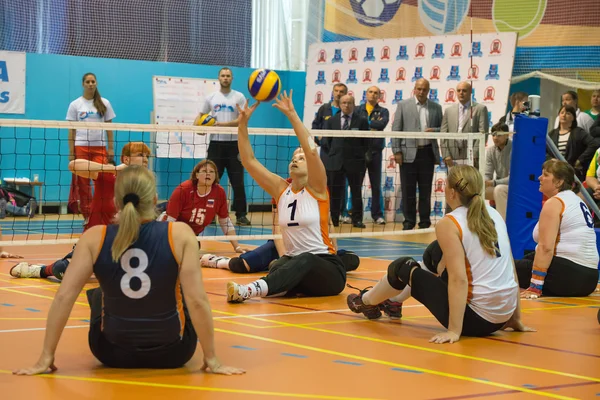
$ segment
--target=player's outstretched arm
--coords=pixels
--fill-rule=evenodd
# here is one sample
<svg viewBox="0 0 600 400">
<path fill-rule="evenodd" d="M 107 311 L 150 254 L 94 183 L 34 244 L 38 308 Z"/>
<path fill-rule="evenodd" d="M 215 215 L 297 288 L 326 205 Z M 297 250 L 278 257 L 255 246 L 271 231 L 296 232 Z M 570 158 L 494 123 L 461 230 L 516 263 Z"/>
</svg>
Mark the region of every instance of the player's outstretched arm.
<svg viewBox="0 0 600 400">
<path fill-rule="evenodd" d="M 289 95 L 284 91 L 279 97 L 275 99 L 273 106 L 281 111 L 290 121 L 302 148 L 306 159 L 308 174 L 308 186 L 318 194 L 326 196 L 327 192 L 327 186 L 326 171 L 319 154 L 314 140 L 295 110 L 292 99 L 293 90 Z"/>
<path fill-rule="evenodd" d="M 246 373 L 241 369 L 222 365 L 216 356 L 213 321 L 211 309 L 203 284 L 202 275 L 198 253 L 198 243 L 193 231 L 187 224 L 180 222 L 174 222 L 172 229 L 176 255 L 180 263 L 180 280 L 189 314 L 203 350 L 204 360 L 203 370 L 207 370 L 213 373 L 229 375 Z"/>
<path fill-rule="evenodd" d="M 430 342 L 439 343 L 453 343 L 458 341 L 462 332 L 465 308 L 467 302 L 468 290 L 468 281 L 466 273 L 465 260 L 465 253 L 460 238 L 458 229 L 449 217 L 444 217 L 436 226 L 436 237 L 440 246 L 446 262 L 446 268 L 448 272 L 448 291 L 449 313 L 449 322 L 447 331 L 436 335 L 430 339 Z"/>
<path fill-rule="evenodd" d="M 63 331 L 76 300 L 88 280 L 92 275 L 94 263 L 99 251 L 98 244 L 103 238 L 105 226 L 96 226 L 85 232 L 79 240 L 73 254 L 70 266 L 51 305 L 47 319 L 43 350 L 36 364 L 29 368 L 20 369 L 12 372 L 17 375 L 34 375 L 56 370 L 57 368 L 54 363 L 56 349 Z"/>
<path fill-rule="evenodd" d="M 76 159 L 69 162 L 69 170 L 73 173 L 79 176 L 86 178 L 90 178 L 95 179 L 100 172 L 115 173 L 121 168 L 123 168 L 124 164 L 121 166 L 115 166 L 111 164 L 104 164 L 96 162 L 83 159 Z"/>
<path fill-rule="evenodd" d="M 274 198 L 278 198 L 279 194 L 288 186 L 287 182 L 282 178 L 271 172 L 258 161 L 255 156 L 249 139 L 248 128 L 249 119 L 259 103 L 258 102 L 250 107 L 247 101 L 243 108 L 237 105 L 239 114 L 238 137 L 238 147 L 241 161 L 244 167 L 255 181 L 268 193 Z"/>
</svg>

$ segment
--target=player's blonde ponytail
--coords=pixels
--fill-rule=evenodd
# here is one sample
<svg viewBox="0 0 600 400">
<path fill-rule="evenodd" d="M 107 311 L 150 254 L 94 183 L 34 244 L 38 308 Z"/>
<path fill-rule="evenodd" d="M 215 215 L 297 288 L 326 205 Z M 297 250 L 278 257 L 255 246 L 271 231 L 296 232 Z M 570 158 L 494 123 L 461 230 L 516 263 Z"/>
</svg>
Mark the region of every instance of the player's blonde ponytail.
<svg viewBox="0 0 600 400">
<path fill-rule="evenodd" d="M 496 256 L 498 236 L 494 223 L 487 210 L 485 202 L 481 195 L 483 188 L 483 180 L 478 170 L 472 166 L 466 165 L 457 165 L 449 169 L 448 178 L 448 186 L 445 190 L 453 189 L 457 192 L 462 205 L 468 208 L 467 217 L 467 221 L 469 230 L 478 236 L 481 245 L 485 252 L 492 256 Z"/>
<path fill-rule="evenodd" d="M 120 212 L 118 218 L 118 231 L 112 246 L 111 252 L 113 261 L 117 262 L 125 251 L 138 239 L 140 226 L 143 221 L 150 221 L 156 218 L 155 206 L 156 194 L 156 181 L 153 173 L 143 166 L 132 165 L 119 172 L 115 184 L 115 204 Z"/>
</svg>

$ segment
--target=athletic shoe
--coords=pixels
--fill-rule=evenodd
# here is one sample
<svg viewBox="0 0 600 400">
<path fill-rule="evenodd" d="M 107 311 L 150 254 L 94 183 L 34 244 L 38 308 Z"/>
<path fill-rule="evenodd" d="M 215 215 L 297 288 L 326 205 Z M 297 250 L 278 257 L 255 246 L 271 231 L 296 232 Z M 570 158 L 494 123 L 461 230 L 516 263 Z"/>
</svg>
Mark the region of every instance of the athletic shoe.
<svg viewBox="0 0 600 400">
<path fill-rule="evenodd" d="M 37 201 L 33 198 L 31 198 L 27 204 L 26 207 L 26 213 L 29 218 L 33 218 L 34 217 L 37 210 Z"/>
<path fill-rule="evenodd" d="M 245 226 L 250 226 L 251 224 L 251 223 L 246 216 L 241 216 L 236 219 L 236 225 Z"/>
<path fill-rule="evenodd" d="M 390 319 L 400 319 L 402 316 L 402 303 L 396 302 L 390 300 L 386 300 L 379 304 L 379 309 L 385 313 Z"/>
<path fill-rule="evenodd" d="M 7 200 L 3 198 L 1 199 L 0 200 L 0 219 L 4 219 L 6 216 L 6 214 Z"/>
<path fill-rule="evenodd" d="M 241 303 L 248 298 L 247 294 L 247 292 L 245 297 L 242 293 L 241 295 L 241 290 L 242 286 L 232 281 L 231 281 L 227 283 L 227 302 L 232 303 Z"/>
<path fill-rule="evenodd" d="M 385 225 L 386 223 L 386 221 L 381 217 L 377 218 L 374 222 L 376 223 L 374 224 L 381 225 Z"/>
<path fill-rule="evenodd" d="M 42 265 L 38 265 L 30 264 L 26 262 L 20 262 L 11 268 L 10 272 L 9 272 L 12 277 L 19 278 L 41 278 L 41 271 L 43 267 Z"/>
<path fill-rule="evenodd" d="M 200 263 L 201 267 L 210 268 L 218 268 L 217 263 L 221 260 L 225 259 L 229 259 L 228 257 L 224 257 L 211 254 L 203 254 L 200 260 Z"/>
<path fill-rule="evenodd" d="M 362 300 L 362 296 L 367 292 L 369 288 L 366 288 L 362 290 L 353 287 L 347 284 L 348 287 L 359 290 L 359 294 L 352 294 L 348 295 L 347 299 L 347 303 L 350 310 L 355 313 L 363 313 L 369 320 L 381 318 L 382 314 L 380 308 L 378 305 L 373 306 L 364 304 Z"/>
</svg>

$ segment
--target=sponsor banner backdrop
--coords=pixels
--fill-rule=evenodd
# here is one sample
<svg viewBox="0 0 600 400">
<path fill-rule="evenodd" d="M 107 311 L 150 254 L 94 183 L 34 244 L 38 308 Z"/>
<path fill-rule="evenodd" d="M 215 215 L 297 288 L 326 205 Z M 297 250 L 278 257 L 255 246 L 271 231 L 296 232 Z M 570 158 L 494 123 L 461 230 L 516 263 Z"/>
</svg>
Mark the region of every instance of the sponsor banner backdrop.
<svg viewBox="0 0 600 400">
<path fill-rule="evenodd" d="M 390 132 L 397 103 L 401 100 L 411 98 L 415 81 L 422 77 L 429 79 L 431 88 L 429 99 L 440 104 L 443 109 L 457 103 L 456 86 L 461 81 L 472 81 L 473 89 L 472 102 L 485 104 L 489 112 L 490 126 L 503 116 L 507 108 L 517 37 L 515 33 L 493 33 L 476 35 L 463 35 L 351 41 L 312 44 L 309 49 L 304 114 L 304 123 L 309 129 L 319 107 L 331 100 L 333 84 L 344 83 L 355 97 L 357 105 L 366 102 L 366 90 L 374 85 L 381 89 L 380 104 L 390 110 L 390 122 L 385 130 Z M 384 190 L 399 192 L 399 184 L 394 185 L 388 178 L 393 177 L 393 181 L 399 182 L 398 168 L 392 166 L 391 143 L 388 142 L 384 155 Z M 434 194 L 438 194 L 437 183 L 440 168 L 434 179 Z M 386 198 L 386 206 L 392 202 Z M 369 201 L 364 201 L 368 208 Z"/>
<path fill-rule="evenodd" d="M 5 51 L 0 51 L 0 114 L 25 114 L 26 72 L 26 53 Z"/>
</svg>

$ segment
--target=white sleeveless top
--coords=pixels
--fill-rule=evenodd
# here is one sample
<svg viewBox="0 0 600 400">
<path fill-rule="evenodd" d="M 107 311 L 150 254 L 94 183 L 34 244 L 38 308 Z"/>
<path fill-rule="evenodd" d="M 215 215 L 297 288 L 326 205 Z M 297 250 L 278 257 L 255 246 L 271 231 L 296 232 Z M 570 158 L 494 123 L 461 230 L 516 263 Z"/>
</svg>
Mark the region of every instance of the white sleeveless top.
<svg viewBox="0 0 600 400">
<path fill-rule="evenodd" d="M 565 190 L 552 197 L 559 200 L 562 204 L 561 219 L 554 252 L 555 256 L 567 259 L 582 266 L 594 269 L 598 268 L 599 260 L 599 256 L 596 244 L 596 235 L 594 230 L 593 219 L 587 206 L 572 190 Z M 539 239 L 539 221 L 535 227 L 533 233 L 533 239 L 537 243 Z"/>
<path fill-rule="evenodd" d="M 493 208 L 486 206 L 488 212 L 494 222 L 498 237 L 499 252 L 494 256 L 488 255 L 481 245 L 478 236 L 469 230 L 467 220 L 468 207 L 460 207 L 448 214 L 448 216 L 458 228 L 465 253 L 465 262 L 467 271 L 468 287 L 467 303 L 479 316 L 492 323 L 503 323 L 509 320 L 516 308 L 519 289 L 514 275 L 512 254 L 509 239 L 505 222 L 498 212 Z"/>
<path fill-rule="evenodd" d="M 329 234 L 329 197 L 325 200 L 316 198 L 306 187 L 294 194 L 291 183 L 279 197 L 277 205 L 279 224 L 287 256 L 296 256 L 307 252 L 315 254 L 336 254 Z"/>
</svg>

